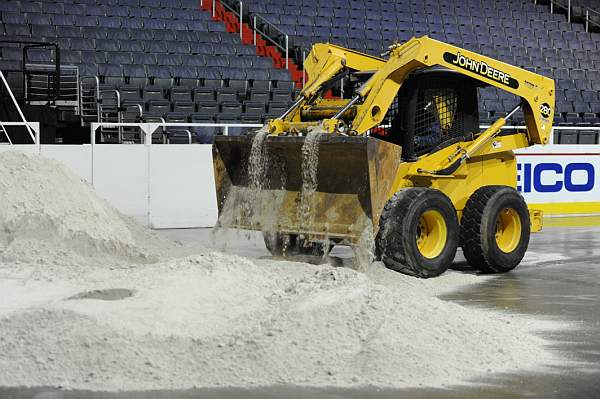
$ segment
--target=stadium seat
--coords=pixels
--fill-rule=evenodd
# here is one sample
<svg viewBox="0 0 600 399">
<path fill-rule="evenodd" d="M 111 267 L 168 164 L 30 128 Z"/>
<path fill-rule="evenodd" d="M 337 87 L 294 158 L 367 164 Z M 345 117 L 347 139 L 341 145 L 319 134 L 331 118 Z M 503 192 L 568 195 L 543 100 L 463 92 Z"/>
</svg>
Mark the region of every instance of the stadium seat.
<svg viewBox="0 0 600 399">
<path fill-rule="evenodd" d="M 230 116 L 235 115 L 240 116 L 242 113 L 242 106 L 239 102 L 235 101 L 236 102 L 226 102 L 221 104 L 220 107 L 220 111 L 222 114 L 226 114 Z"/>
<path fill-rule="evenodd" d="M 598 138 L 598 132 L 596 131 L 579 131 L 577 144 L 597 144 L 599 143 Z"/>
<path fill-rule="evenodd" d="M 203 102 L 214 102 L 216 99 L 216 94 L 214 90 L 215 89 L 203 87 L 197 87 L 193 89 L 193 96 L 194 102 L 198 103 Z"/>
<path fill-rule="evenodd" d="M 219 111 L 217 103 L 214 101 L 209 101 L 207 102 L 197 102 L 197 113 L 201 115 L 209 116 L 214 119 L 214 118 L 218 113 Z"/>
<path fill-rule="evenodd" d="M 123 101 L 139 102 L 143 101 L 143 97 L 142 97 L 140 89 L 138 86 L 130 85 L 125 85 L 118 88 L 122 102 Z"/>
<path fill-rule="evenodd" d="M 164 93 L 162 88 L 157 86 L 148 85 L 143 87 L 142 92 L 142 98 L 144 102 L 147 102 L 151 100 L 160 100 L 164 99 Z"/>
<path fill-rule="evenodd" d="M 266 113 L 265 104 L 263 103 L 246 102 L 244 105 L 244 114 L 247 115 L 258 116 L 260 120 Z"/>
<path fill-rule="evenodd" d="M 560 132 L 558 144 L 577 144 L 578 142 L 578 135 L 576 131 L 564 131 L 564 130 Z"/>
<path fill-rule="evenodd" d="M 196 112 L 195 105 L 192 101 L 186 101 L 178 100 L 174 102 L 172 107 L 174 112 L 179 112 L 187 115 Z"/>
<path fill-rule="evenodd" d="M 217 102 L 222 104 L 223 103 L 237 103 L 238 101 L 238 91 L 234 88 L 224 87 L 217 90 Z"/>
<path fill-rule="evenodd" d="M 147 102 L 147 109 L 149 113 L 151 113 L 159 115 L 163 115 L 170 111 L 171 110 L 171 106 L 170 102 L 166 100 L 157 99 L 153 99 Z"/>
</svg>

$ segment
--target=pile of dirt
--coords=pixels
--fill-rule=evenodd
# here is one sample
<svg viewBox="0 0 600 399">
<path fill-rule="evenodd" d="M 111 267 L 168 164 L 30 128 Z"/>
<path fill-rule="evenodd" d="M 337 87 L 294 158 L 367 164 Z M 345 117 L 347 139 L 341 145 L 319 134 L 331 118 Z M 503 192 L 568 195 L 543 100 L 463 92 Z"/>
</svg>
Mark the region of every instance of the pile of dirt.
<svg viewBox="0 0 600 399">
<path fill-rule="evenodd" d="M 82 257 L 97 257 L 146 262 L 157 261 L 165 251 L 171 250 L 173 244 L 160 239 L 157 235 L 138 225 L 131 219 L 120 214 L 106 201 L 98 196 L 89 185 L 57 162 L 40 156 L 11 151 L 0 153 L 0 220 L 0 259 L 6 262 L 24 262 L 78 264 Z"/>
<path fill-rule="evenodd" d="M 437 295 L 480 281 L 482 277 L 450 272 L 433 280 L 419 280 L 386 270 L 380 263 L 365 264 L 362 271 L 270 259 L 256 260 L 200 249 L 193 255 L 175 257 L 177 247 L 120 215 L 87 185 L 55 162 L 39 157 L 6 152 L 0 155 L 0 229 L 3 233 L 0 261 L 0 385 L 45 386 L 105 390 L 178 389 L 225 386 L 247 387 L 280 384 L 347 387 L 370 386 L 382 387 L 439 386 L 459 383 L 486 373 L 538 368 L 556 361 L 543 340 L 535 335 L 534 330 L 549 327 L 545 323 L 514 315 L 469 308 L 440 300 Z M 97 294 L 118 292 L 128 294 L 107 298 Z M 65 268 L 78 273 L 63 273 Z"/>
</svg>

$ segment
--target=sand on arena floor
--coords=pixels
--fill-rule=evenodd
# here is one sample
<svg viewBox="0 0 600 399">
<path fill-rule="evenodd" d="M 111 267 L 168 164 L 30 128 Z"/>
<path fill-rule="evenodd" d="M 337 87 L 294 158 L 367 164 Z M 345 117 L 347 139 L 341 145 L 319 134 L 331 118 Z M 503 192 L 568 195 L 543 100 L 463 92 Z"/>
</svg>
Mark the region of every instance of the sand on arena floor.
<svg viewBox="0 0 600 399">
<path fill-rule="evenodd" d="M 559 361 L 536 331 L 558 328 L 555 323 L 514 314 L 475 309 L 440 300 L 438 296 L 485 278 L 453 271 L 431 280 L 419 280 L 390 271 L 377 261 L 360 270 L 273 259 L 252 259 L 205 249 L 193 249 L 170 242 L 118 213 L 86 184 L 56 162 L 37 156 L 6 152 L 0 154 L 0 280 L 0 386 L 53 386 L 98 390 L 184 389 L 194 387 L 247 387 L 280 384 L 347 387 L 371 386 L 382 387 L 443 386 L 460 383 L 487 373 L 539 369 Z M 127 295 L 110 297 L 115 291 Z"/>
</svg>

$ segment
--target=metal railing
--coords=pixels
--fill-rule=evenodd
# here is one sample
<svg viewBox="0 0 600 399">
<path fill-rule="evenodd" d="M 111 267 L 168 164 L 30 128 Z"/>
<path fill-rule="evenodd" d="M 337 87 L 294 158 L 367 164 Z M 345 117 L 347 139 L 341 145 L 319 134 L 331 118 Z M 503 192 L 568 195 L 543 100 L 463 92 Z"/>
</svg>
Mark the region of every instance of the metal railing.
<svg viewBox="0 0 600 399">
<path fill-rule="evenodd" d="M 252 26 L 254 37 L 254 46 L 257 42 L 257 34 L 261 34 L 266 40 L 281 50 L 285 55 L 286 69 L 289 69 L 289 35 L 280 29 L 274 24 L 265 18 L 258 14 L 253 14 L 252 21 Z M 268 31 L 273 30 L 280 34 L 280 36 L 284 38 L 285 45 L 281 44 L 271 36 L 270 32 L 266 32 L 266 30 L 261 30 L 258 25 L 262 23 L 263 27 L 264 26 L 268 27 Z"/>
<path fill-rule="evenodd" d="M 60 49 L 56 43 L 52 43 L 26 40 L 8 40 L 2 39 L 0 42 L 4 43 L 15 44 L 23 50 L 22 61 L 22 69 L 25 76 L 23 83 L 23 92 L 25 97 L 25 101 L 29 103 L 28 91 L 27 93 L 28 68 L 35 64 L 29 58 L 30 50 L 35 49 L 51 49 L 54 53 L 54 59 L 53 64 L 48 66 L 44 73 L 48 76 L 47 83 L 48 83 L 46 92 L 48 103 L 53 103 L 58 99 L 60 91 Z"/>
<path fill-rule="evenodd" d="M 81 125 L 83 126 L 86 122 L 100 122 L 99 106 L 98 99 L 100 95 L 99 87 L 100 88 L 99 78 L 97 77 L 81 77 L 79 85 L 79 105 Z"/>
<path fill-rule="evenodd" d="M 170 144 L 171 139 L 168 128 L 178 128 L 178 132 L 185 131 L 180 128 L 220 128 L 223 135 L 229 135 L 231 129 L 235 128 L 248 129 L 259 128 L 263 126 L 262 124 L 224 123 L 192 123 L 170 122 L 160 121 L 162 122 L 146 122 L 142 123 L 124 122 L 115 123 L 107 122 L 92 122 L 90 125 L 90 140 L 91 144 L 98 144 L 96 141 L 96 134 L 98 129 L 117 129 L 121 130 L 126 127 L 139 129 L 141 133 L 141 144 L 152 145 L 152 139 L 154 135 L 158 135 L 162 136 L 162 144 Z M 188 144 L 192 144 L 192 132 L 188 130 Z M 122 140 L 119 144 L 123 144 Z"/>
<path fill-rule="evenodd" d="M 45 104 L 50 102 L 55 105 L 74 107 L 77 114 L 79 113 L 80 102 L 79 67 L 71 65 L 60 65 L 60 71 L 58 77 L 58 83 L 55 89 L 53 81 L 57 78 L 54 72 L 54 65 L 44 64 L 36 64 L 28 63 L 25 67 L 25 97 L 28 104 Z"/>
<path fill-rule="evenodd" d="M 90 126 L 90 139 L 92 144 L 96 144 L 96 133 L 99 128 L 122 128 L 127 127 L 140 129 L 143 137 L 141 144 L 151 144 L 153 135 L 159 134 L 164 136 L 168 134 L 165 128 L 173 127 L 176 128 L 192 128 L 196 127 L 217 128 L 221 128 L 221 134 L 225 135 L 229 135 L 230 129 L 237 128 L 248 129 L 259 128 L 263 126 L 262 124 L 224 123 L 189 123 L 167 122 L 162 121 L 160 122 L 130 123 L 124 122 L 120 123 L 100 122 L 93 122 Z M 554 142 L 555 132 L 564 131 L 596 131 L 600 134 L 600 126 L 556 126 L 552 128 L 549 144 L 558 144 Z M 502 127 L 503 130 L 526 130 L 526 126 L 522 125 L 511 125 Z M 479 128 L 486 129 L 490 125 L 482 124 Z M 169 139 L 165 138 L 161 143 L 169 144 Z M 572 145 L 593 145 L 593 143 L 587 144 L 580 144 L 574 143 Z M 188 143 L 192 143 L 191 138 Z M 559 144 L 562 145 L 570 145 L 568 144 Z M 600 143 L 596 143 L 596 145 L 600 145 Z"/>
<path fill-rule="evenodd" d="M 0 78 L 6 89 L 13 103 L 22 122 L 3 122 L 1 127 L 9 142 L 12 144 L 12 142 L 4 126 L 24 126 L 28 132 L 30 137 L 34 144 L 39 142 L 39 123 L 36 130 L 33 129 L 31 124 L 27 121 L 3 73 L 0 69 Z"/>
<path fill-rule="evenodd" d="M 60 49 L 56 43 L 28 42 L 20 42 L 24 45 L 23 50 L 23 69 L 25 76 L 24 83 L 25 103 L 30 103 L 35 100 L 40 101 L 45 101 L 49 104 L 54 104 L 60 98 L 60 87 L 61 83 L 60 74 Z M 33 63 L 29 58 L 31 49 L 53 49 L 49 51 L 54 51 L 54 65 Z M 45 88 L 34 84 L 35 89 L 41 89 L 39 93 L 31 92 L 31 85 L 27 85 L 33 77 L 39 79 L 35 83 L 41 83 L 40 75 L 44 77 Z M 36 100 L 31 99 L 32 93 Z M 41 67 L 41 70 L 36 68 Z"/>
<path fill-rule="evenodd" d="M 567 21 L 572 22 L 572 0 L 550 0 L 550 11 L 552 15 L 556 8 L 564 10 L 567 12 Z M 600 28 L 600 23 L 593 21 L 590 17 L 590 15 L 594 15 L 599 17 L 598 19 L 600 20 L 600 11 L 595 10 L 586 6 L 580 6 L 585 10 L 585 14 L 583 15 L 585 24 L 585 31 L 589 32 L 590 23 L 595 26 Z M 535 0 L 533 4 L 537 4 L 537 0 Z"/>
<path fill-rule="evenodd" d="M 259 34 L 270 43 L 276 47 L 285 54 L 285 66 L 286 70 L 289 69 L 289 56 L 290 52 L 289 45 L 289 35 L 281 30 L 277 26 L 260 15 L 256 13 L 252 13 L 251 19 L 249 15 L 248 15 L 253 37 L 253 43 L 256 47 L 257 41 L 257 35 Z M 241 0 L 237 2 L 238 7 L 234 7 L 225 1 L 219 1 L 219 4 L 239 18 L 239 34 L 241 39 L 243 39 L 244 7 L 243 9 L 244 4 Z M 259 23 L 263 26 L 267 26 L 269 30 L 276 31 L 280 36 L 284 38 L 284 44 L 279 43 L 276 39 L 272 37 L 270 33 L 259 28 Z M 216 17 L 216 4 L 218 0 L 201 0 L 200 3 L 201 8 L 207 1 L 211 1 L 212 16 Z"/>
<path fill-rule="evenodd" d="M 585 31 L 589 33 L 589 24 L 591 23 L 597 27 L 600 27 L 600 24 L 599 24 L 595 22 L 590 19 L 590 13 L 594 14 L 600 18 L 600 12 L 594 10 L 586 7 L 585 20 Z"/>
<path fill-rule="evenodd" d="M 221 1 L 220 4 L 227 10 L 232 13 L 239 18 L 239 31 L 240 39 L 244 38 L 243 37 L 243 2 L 239 0 L 238 4 L 239 8 L 237 10 L 225 1 Z M 213 7 L 213 17 L 215 16 L 216 8 L 215 4 Z M 212 0 L 214 4 L 216 0 Z"/>
<path fill-rule="evenodd" d="M 557 144 L 559 143 L 555 143 L 555 132 L 566 131 L 596 131 L 600 134 L 600 126 L 553 126 L 550 136 L 549 144 Z M 512 125 L 510 126 L 503 126 L 502 129 L 505 130 L 527 130 L 526 126 L 522 125 Z M 490 125 L 483 124 L 485 125 L 480 125 L 480 129 L 487 129 Z M 575 143 L 571 145 L 593 145 L 591 144 L 577 144 Z M 561 145 L 569 145 L 567 144 L 560 144 Z M 595 144 L 600 144 L 599 142 Z"/>
<path fill-rule="evenodd" d="M 14 144 L 10 138 L 9 134 L 6 130 L 6 127 L 24 127 L 33 135 L 31 144 L 35 144 L 40 145 L 40 126 L 39 122 L 26 121 L 22 122 L 4 122 L 0 121 L 0 130 L 4 131 L 5 136 L 8 140 L 8 144 L 13 145 L 20 145 L 18 144 Z"/>
</svg>

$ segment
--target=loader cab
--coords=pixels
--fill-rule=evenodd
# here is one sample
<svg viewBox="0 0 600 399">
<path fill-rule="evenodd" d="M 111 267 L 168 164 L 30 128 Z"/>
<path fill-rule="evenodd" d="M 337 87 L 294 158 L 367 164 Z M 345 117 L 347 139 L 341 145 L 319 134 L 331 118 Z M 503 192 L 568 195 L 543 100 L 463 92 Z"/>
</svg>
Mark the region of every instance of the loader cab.
<svg viewBox="0 0 600 399">
<path fill-rule="evenodd" d="M 371 135 L 386 141 L 401 145 L 403 149 L 403 160 L 408 161 L 415 161 L 418 156 L 426 154 L 435 149 L 439 149 L 479 132 L 479 116 L 478 111 L 477 88 L 481 84 L 474 79 L 441 67 L 434 67 L 415 71 L 406 79 L 393 102 L 379 128 L 373 129 Z"/>
</svg>

